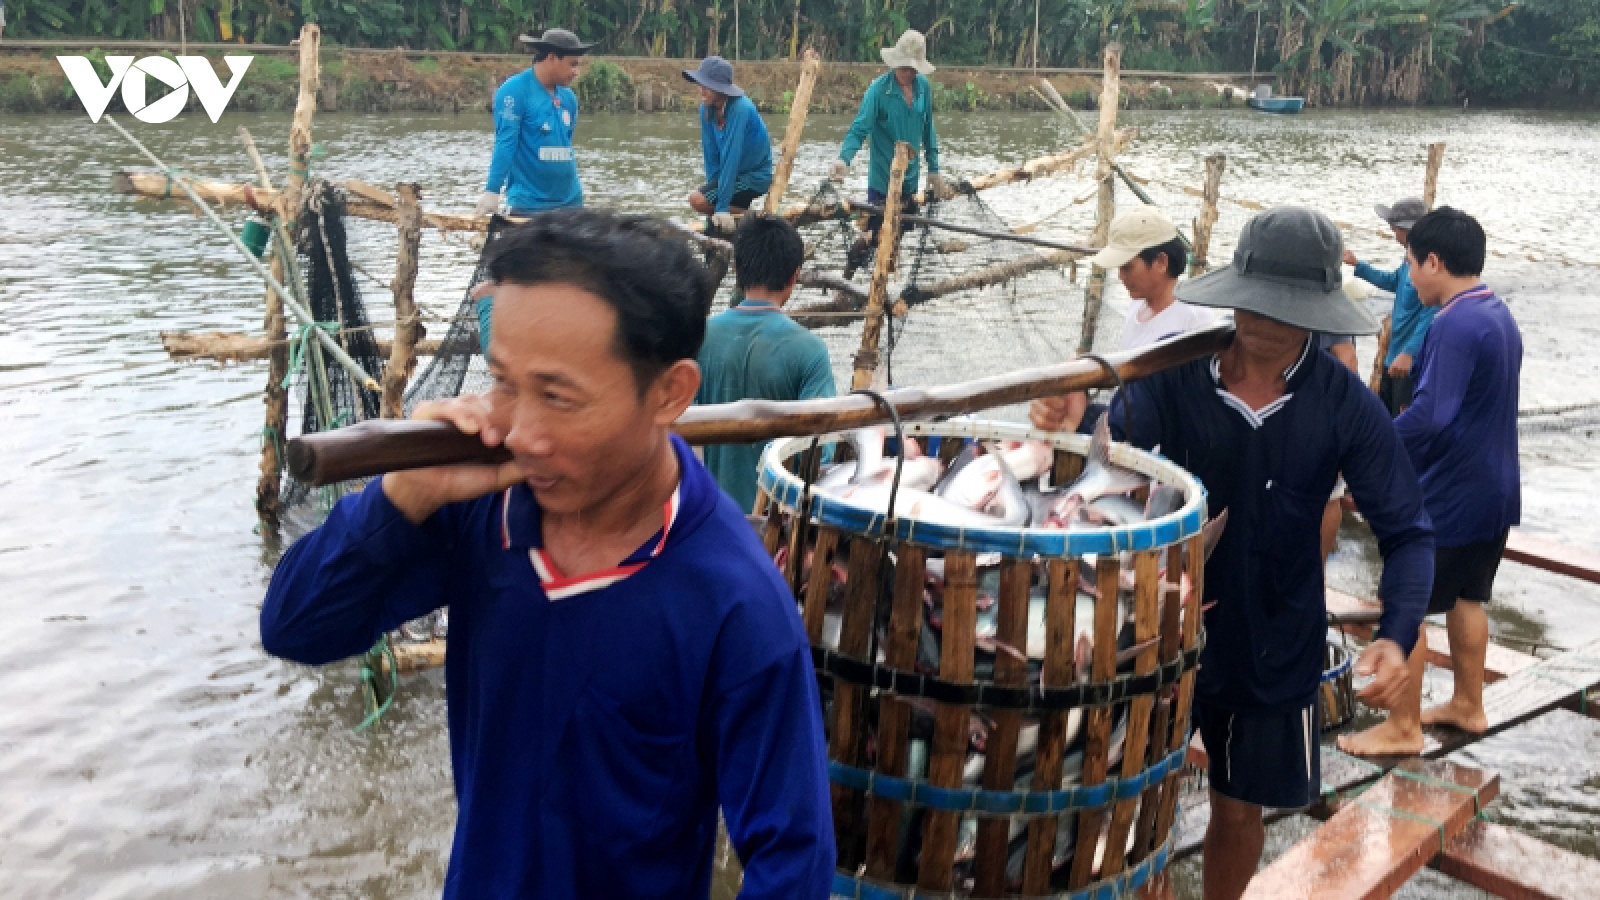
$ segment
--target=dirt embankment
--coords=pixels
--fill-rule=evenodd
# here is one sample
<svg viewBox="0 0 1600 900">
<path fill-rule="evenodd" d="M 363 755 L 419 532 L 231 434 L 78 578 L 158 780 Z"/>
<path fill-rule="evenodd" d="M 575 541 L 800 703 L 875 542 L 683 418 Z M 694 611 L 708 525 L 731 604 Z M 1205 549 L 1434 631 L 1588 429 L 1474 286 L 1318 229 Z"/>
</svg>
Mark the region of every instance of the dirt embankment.
<svg viewBox="0 0 1600 900">
<path fill-rule="evenodd" d="M 527 66 L 526 57 L 328 49 L 324 51 L 320 107 L 326 111 L 487 111 L 495 88 L 507 77 Z M 576 87 L 584 108 L 594 111 L 647 112 L 690 110 L 698 103 L 695 87 L 680 76 L 693 61 L 640 58 L 596 58 L 588 61 Z M 0 112 L 81 111 L 81 107 L 51 50 L 0 52 Z M 1029 87 L 1036 77 L 1027 72 L 948 67 L 932 75 L 937 110 L 1045 109 Z M 288 54 L 258 53 L 229 106 L 230 110 L 285 111 L 294 108 L 298 86 L 296 62 Z M 1153 77 L 1124 77 L 1122 88 L 1125 105 L 1134 108 L 1188 108 L 1229 104 L 1218 81 L 1168 76 L 1165 82 Z M 736 79 L 763 111 L 783 113 L 789 110 L 800 64 L 787 61 L 737 62 Z M 834 63 L 825 66 L 811 98 L 813 112 L 849 112 L 856 109 L 865 86 L 884 69 L 878 66 Z M 1061 94 L 1077 109 L 1094 108 L 1099 95 L 1097 76 L 1059 73 L 1050 76 Z M 101 59 L 103 51 L 73 49 L 57 51 Z M 221 73 L 221 51 L 204 50 Z M 112 53 L 145 54 L 120 48 Z"/>
</svg>

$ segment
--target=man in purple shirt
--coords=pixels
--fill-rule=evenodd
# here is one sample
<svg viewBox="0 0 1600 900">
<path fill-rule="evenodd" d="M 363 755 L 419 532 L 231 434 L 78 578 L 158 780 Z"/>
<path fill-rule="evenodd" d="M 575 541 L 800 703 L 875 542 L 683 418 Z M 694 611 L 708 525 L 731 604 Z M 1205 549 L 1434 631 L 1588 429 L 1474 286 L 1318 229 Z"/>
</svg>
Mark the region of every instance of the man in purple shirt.
<svg viewBox="0 0 1600 900">
<path fill-rule="evenodd" d="M 1439 308 L 1421 348 L 1417 389 L 1411 406 L 1395 420 L 1396 427 L 1420 479 L 1436 538 L 1435 571 L 1429 613 L 1445 612 L 1455 689 L 1450 701 L 1423 712 L 1420 708 L 1425 649 L 1421 640 L 1411 658 L 1413 676 L 1407 695 L 1385 722 L 1339 741 L 1342 750 L 1367 755 L 1421 752 L 1424 744 L 1422 725 L 1448 725 L 1479 734 L 1487 728 L 1482 696 L 1488 628 L 1485 610 L 1510 527 L 1520 521 L 1520 481 L 1517 438 L 1518 387 L 1522 354 L 1521 333 L 1507 306 L 1480 281 L 1487 239 L 1474 218 L 1450 207 L 1443 207 L 1419 219 L 1410 233 L 1407 258 L 1412 281 L 1423 303 Z"/>
</svg>

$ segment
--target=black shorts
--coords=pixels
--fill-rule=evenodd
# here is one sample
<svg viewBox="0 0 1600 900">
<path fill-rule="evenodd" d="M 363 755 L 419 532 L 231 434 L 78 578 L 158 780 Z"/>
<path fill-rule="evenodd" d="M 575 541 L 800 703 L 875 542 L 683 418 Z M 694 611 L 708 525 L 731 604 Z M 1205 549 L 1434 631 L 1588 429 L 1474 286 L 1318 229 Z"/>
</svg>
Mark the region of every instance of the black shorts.
<svg viewBox="0 0 1600 900">
<path fill-rule="evenodd" d="M 1414 394 L 1414 376 L 1409 375 L 1396 378 L 1391 376 L 1385 371 L 1380 378 L 1378 394 L 1392 416 L 1397 416 L 1407 407 L 1411 405 Z"/>
<path fill-rule="evenodd" d="M 1309 806 L 1320 795 L 1320 704 L 1314 701 L 1302 710 L 1281 713 L 1236 713 L 1209 705 L 1197 697 L 1192 711 L 1209 758 L 1209 785 L 1225 797 L 1259 806 L 1286 809 L 1299 809 Z"/>
<path fill-rule="evenodd" d="M 1485 604 L 1491 600 L 1493 582 L 1508 539 L 1509 528 L 1495 539 L 1451 547 L 1436 547 L 1433 589 L 1428 608 L 1428 614 L 1444 613 L 1454 608 L 1458 598 Z"/>
<path fill-rule="evenodd" d="M 729 205 L 731 209 L 748 210 L 756 199 L 762 196 L 764 192 L 747 189 L 735 191 Z M 697 189 L 714 208 L 718 202 L 716 186 L 707 183 Z"/>
</svg>

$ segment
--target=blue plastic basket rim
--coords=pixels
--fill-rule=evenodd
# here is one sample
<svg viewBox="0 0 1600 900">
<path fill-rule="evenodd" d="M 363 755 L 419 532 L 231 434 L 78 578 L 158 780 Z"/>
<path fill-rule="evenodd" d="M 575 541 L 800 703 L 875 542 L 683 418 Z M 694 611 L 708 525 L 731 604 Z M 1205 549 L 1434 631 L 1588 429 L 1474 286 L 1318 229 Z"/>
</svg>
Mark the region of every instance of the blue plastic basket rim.
<svg viewBox="0 0 1600 900">
<path fill-rule="evenodd" d="M 1168 547 L 1198 534 L 1206 519 L 1206 490 L 1196 478 L 1164 457 L 1121 443 L 1113 443 L 1109 451 L 1113 461 L 1183 490 L 1185 504 L 1177 512 L 1149 521 L 1126 526 L 1061 529 L 950 526 L 909 518 L 894 519 L 894 538 L 934 548 L 995 552 L 1018 557 L 1076 557 L 1115 554 Z M 906 436 L 929 436 L 996 441 L 1039 440 L 1080 455 L 1087 454 L 1090 438 L 1084 435 L 1040 431 L 1023 424 L 963 418 L 936 422 L 915 422 L 904 425 Z M 784 460 L 806 450 L 814 439 L 808 436 L 773 440 L 762 453 L 758 485 L 778 504 L 791 512 L 800 506 L 806 485 L 783 465 Z M 811 493 L 812 518 L 818 523 L 858 534 L 878 535 L 884 531 L 884 514 L 813 489 Z M 844 433 L 830 433 L 814 438 L 822 443 L 843 441 Z"/>
</svg>

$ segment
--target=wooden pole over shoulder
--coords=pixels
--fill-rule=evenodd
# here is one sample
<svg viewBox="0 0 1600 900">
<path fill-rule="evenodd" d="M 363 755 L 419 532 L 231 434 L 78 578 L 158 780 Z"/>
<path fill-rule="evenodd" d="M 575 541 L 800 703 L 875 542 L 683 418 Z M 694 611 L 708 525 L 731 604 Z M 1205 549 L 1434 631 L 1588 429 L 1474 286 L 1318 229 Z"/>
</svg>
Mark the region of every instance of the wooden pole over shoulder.
<svg viewBox="0 0 1600 900">
<path fill-rule="evenodd" d="M 1114 42 L 1104 48 L 1104 72 L 1096 142 L 1098 162 L 1096 176 L 1099 185 L 1096 224 L 1092 243 L 1103 246 L 1107 239 L 1111 221 L 1115 213 L 1114 186 L 1114 159 L 1117 111 L 1119 102 L 1120 65 L 1122 46 Z M 1105 285 L 1106 271 L 1096 265 L 1092 270 L 1087 289 L 1078 350 L 1080 354 L 1092 351 Z"/>
<path fill-rule="evenodd" d="M 256 504 L 258 516 L 264 524 L 275 526 L 280 518 L 279 473 L 283 463 L 279 455 L 286 437 L 287 409 L 287 390 L 282 386 L 289 366 L 284 301 L 271 289 L 266 292 L 265 333 L 273 348 L 269 357 L 265 423 Z M 291 239 L 297 236 L 296 217 L 301 206 L 311 146 L 311 132 L 320 84 L 320 27 L 307 23 L 301 30 L 299 41 L 299 91 L 289 139 L 289 171 L 283 192 L 279 195 L 276 209 L 279 226 L 286 228 Z M 274 254 L 271 273 L 281 285 L 287 269 L 282 254 Z"/>
<path fill-rule="evenodd" d="M 1200 216 L 1192 224 L 1194 238 L 1192 252 L 1191 277 L 1197 277 L 1209 269 L 1209 244 L 1214 226 L 1218 219 L 1218 202 L 1220 195 L 1220 183 L 1225 167 L 1225 157 L 1221 153 L 1206 157 L 1205 164 L 1206 176 L 1203 191 Z"/>
<path fill-rule="evenodd" d="M 815 49 L 808 48 L 801 69 L 800 79 L 793 97 L 789 118 L 782 144 L 779 160 L 774 170 L 774 176 L 765 200 L 765 213 L 772 214 L 778 212 L 789 181 L 808 112 L 810 99 L 820 68 L 820 57 Z"/>
<path fill-rule="evenodd" d="M 396 191 L 399 220 L 399 241 L 393 290 L 395 325 L 389 362 L 384 376 L 380 415 L 385 418 L 402 418 L 405 387 L 416 362 L 416 346 L 422 331 L 414 298 L 422 224 L 419 186 L 414 183 L 399 183 Z"/>
<path fill-rule="evenodd" d="M 904 179 L 910 156 L 910 145 L 900 141 L 896 146 L 884 203 L 884 213 L 878 236 L 878 248 L 868 295 L 860 347 L 855 358 L 852 390 L 870 387 L 879 360 L 879 346 L 884 316 L 888 280 L 898 245 Z"/>
<path fill-rule="evenodd" d="M 1423 192 L 1423 204 L 1430 212 L 1434 206 L 1438 177 L 1444 156 L 1446 144 L 1441 142 L 1427 144 L 1427 159 Z"/>
</svg>

